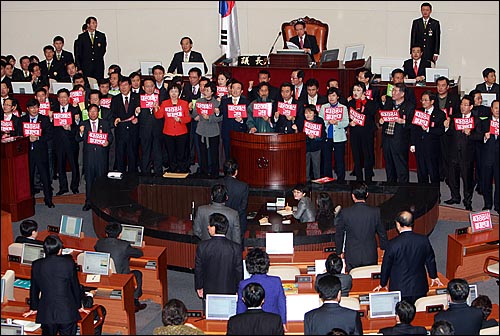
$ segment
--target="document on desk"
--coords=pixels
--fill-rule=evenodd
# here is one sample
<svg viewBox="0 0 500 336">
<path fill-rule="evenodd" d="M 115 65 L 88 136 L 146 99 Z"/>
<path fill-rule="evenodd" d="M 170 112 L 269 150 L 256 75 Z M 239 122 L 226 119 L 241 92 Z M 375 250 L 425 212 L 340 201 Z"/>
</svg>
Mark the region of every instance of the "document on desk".
<svg viewBox="0 0 500 336">
<path fill-rule="evenodd" d="M 282 216 L 286 216 L 294 214 L 293 213 L 293 211 L 292 210 L 288 210 L 282 209 L 284 210 L 281 210 L 275 211 Z"/>
<path fill-rule="evenodd" d="M 101 275 L 99 274 L 87 274 L 86 278 L 86 282 L 89 283 L 96 283 L 100 282 L 100 279 Z"/>
</svg>

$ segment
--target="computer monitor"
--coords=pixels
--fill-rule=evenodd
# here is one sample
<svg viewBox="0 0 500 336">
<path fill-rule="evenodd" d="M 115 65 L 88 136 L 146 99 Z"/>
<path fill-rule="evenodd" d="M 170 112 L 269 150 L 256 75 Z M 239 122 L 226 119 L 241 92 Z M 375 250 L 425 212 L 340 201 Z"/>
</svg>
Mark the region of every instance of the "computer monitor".
<svg viewBox="0 0 500 336">
<path fill-rule="evenodd" d="M 85 251 L 84 256 L 83 273 L 96 274 L 104 275 L 108 275 L 109 271 L 110 263 L 110 255 L 109 253 L 89 251 Z"/>
<path fill-rule="evenodd" d="M 469 294 L 467 298 L 467 304 L 470 306 L 475 299 L 476 299 L 478 295 L 478 291 L 477 286 L 476 284 L 472 285 L 469 285 Z"/>
<path fill-rule="evenodd" d="M 162 62 L 160 61 L 148 61 L 144 62 L 140 62 L 140 65 L 141 75 L 148 75 L 152 76 L 153 74 L 153 67 L 157 65 L 162 65 Z"/>
<path fill-rule="evenodd" d="M 395 68 L 394 68 L 390 66 L 382 66 L 380 67 L 381 79 L 383 81 L 389 81 L 391 80 L 391 76 L 392 72 Z"/>
<path fill-rule="evenodd" d="M 276 233 L 266 232 L 266 252 L 269 254 L 293 254 L 294 250 L 293 245 L 293 232 L 288 232 Z"/>
<path fill-rule="evenodd" d="M 346 63 L 345 62 L 355 60 L 362 59 L 363 57 L 364 48 L 364 44 L 359 44 L 361 45 L 348 46 L 346 47 L 344 55 L 344 65 Z"/>
<path fill-rule="evenodd" d="M 395 306 L 397 302 L 401 301 L 401 291 L 391 291 L 389 292 L 381 292 L 369 293 L 369 304 L 370 318 L 391 317 L 396 315 Z"/>
<path fill-rule="evenodd" d="M 24 325 L 14 324 L 1 323 L 0 330 L 0 334 L 3 335 L 24 335 Z"/>
<path fill-rule="evenodd" d="M 52 93 L 57 94 L 57 93 L 60 89 L 65 88 L 72 92 L 73 88 L 73 84 L 71 83 L 70 83 L 52 82 L 50 88 Z"/>
<path fill-rule="evenodd" d="M 287 321 L 303 321 L 305 313 L 306 313 L 321 306 L 321 301 L 318 294 L 290 294 L 286 296 L 286 303 Z"/>
<path fill-rule="evenodd" d="M 34 93 L 32 85 L 30 82 L 11 82 L 13 91 L 13 93 L 20 94 L 32 94 Z"/>
<path fill-rule="evenodd" d="M 189 76 L 189 71 L 193 68 L 199 68 L 201 71 L 201 75 L 203 76 L 205 75 L 204 64 L 203 62 L 182 62 L 183 76 Z"/>
<path fill-rule="evenodd" d="M 75 217 L 66 215 L 62 215 L 61 218 L 60 228 L 59 233 L 63 235 L 66 235 L 76 237 L 80 237 L 82 226 L 83 218 L 79 217 Z"/>
<path fill-rule="evenodd" d="M 316 275 L 325 273 L 327 272 L 326 268 L 326 264 L 325 264 L 327 259 L 316 259 L 315 262 L 315 273 Z"/>
<path fill-rule="evenodd" d="M 137 247 L 142 247 L 144 228 L 143 226 L 136 226 L 124 224 L 121 224 L 122 227 L 121 238 L 123 240 L 130 242 L 132 246 Z"/>
<path fill-rule="evenodd" d="M 320 63 L 322 64 L 325 62 L 330 62 L 338 60 L 339 53 L 339 49 L 329 49 L 331 50 L 326 50 L 322 52 Z"/>
<path fill-rule="evenodd" d="M 449 78 L 449 70 L 446 68 L 426 68 L 426 79 L 425 77 L 426 82 L 428 82 L 435 83 L 438 78 L 442 76 Z"/>
<path fill-rule="evenodd" d="M 206 297 L 206 320 L 229 320 L 230 317 L 236 314 L 236 311 L 238 295 L 207 294 Z"/>
<path fill-rule="evenodd" d="M 31 265 L 33 261 L 37 260 L 37 259 L 45 257 L 45 254 L 42 245 L 38 245 L 34 244 L 24 243 L 23 245 L 23 249 L 21 257 L 21 264 L 27 265 Z"/>
<path fill-rule="evenodd" d="M 482 105 L 487 107 L 490 108 L 492 103 L 496 98 L 496 94 L 494 93 L 481 93 L 482 101 Z"/>
</svg>

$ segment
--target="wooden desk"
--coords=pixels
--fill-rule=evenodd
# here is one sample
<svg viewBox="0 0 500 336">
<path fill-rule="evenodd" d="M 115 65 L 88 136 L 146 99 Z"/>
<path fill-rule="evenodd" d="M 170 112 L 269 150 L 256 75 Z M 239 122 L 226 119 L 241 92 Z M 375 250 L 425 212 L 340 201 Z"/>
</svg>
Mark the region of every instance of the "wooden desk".
<svg viewBox="0 0 500 336">
<path fill-rule="evenodd" d="M 448 279 L 459 278 L 463 278 L 471 282 L 482 280 L 489 278 L 483 271 L 484 260 L 488 256 L 498 256 L 499 252 L 499 247 L 498 243 L 499 237 L 499 225 L 493 225 L 493 230 L 486 231 L 482 232 L 459 235 L 452 234 L 448 235 L 447 262 L 446 275 Z"/>
<path fill-rule="evenodd" d="M 140 299 L 150 299 L 163 307 L 168 301 L 167 263 L 167 253 L 165 247 L 150 245 L 146 245 L 141 248 L 144 254 L 141 258 L 130 258 L 130 268 L 134 270 L 140 270 L 143 274 L 143 294 Z M 87 251 L 94 251 L 94 247 L 98 238 L 90 237 L 80 238 L 62 235 L 59 235 L 65 247 Z M 152 261 L 156 262 L 156 269 L 145 268 L 147 261 Z M 51 233 L 45 230 L 39 233 L 38 239 L 42 240 Z"/>
<path fill-rule="evenodd" d="M 35 322 L 36 315 L 32 315 L 28 317 L 24 317 L 21 315 L 25 312 L 29 311 L 29 305 L 23 302 L 15 301 L 8 301 L 1 304 L 1 318 L 7 318 L 25 320 Z M 94 335 L 95 330 L 94 327 L 94 311 L 97 309 L 98 305 L 94 305 L 90 310 L 89 314 L 80 312 L 81 319 L 76 323 L 80 329 L 80 335 Z M 41 328 L 40 328 L 33 332 L 24 332 L 27 334 L 41 334 Z"/>
<path fill-rule="evenodd" d="M 209 320 L 197 318 L 188 318 L 187 323 L 190 323 L 202 330 L 207 334 L 225 334 L 227 330 L 227 321 L 223 321 Z M 381 328 L 393 326 L 396 324 L 396 317 L 371 319 L 366 316 L 361 318 L 364 334 L 371 333 L 377 333 Z M 428 330 L 430 330 L 434 321 L 434 317 L 435 313 L 417 312 L 413 321 L 412 320 L 412 325 L 417 326 L 423 326 Z M 303 321 L 295 321 L 286 323 L 288 331 L 284 334 L 291 335 L 300 335 L 304 334 L 304 328 Z M 493 309 L 490 318 L 495 318 L 498 322 L 499 316 L 499 308 L 498 304 L 493 304 Z"/>
<path fill-rule="evenodd" d="M 97 288 L 97 292 L 94 296 L 94 303 L 103 305 L 107 311 L 106 320 L 103 327 L 103 331 L 107 333 L 114 333 L 119 332 L 123 334 L 135 334 L 136 330 L 134 298 L 134 280 L 132 274 L 111 274 L 107 276 L 101 276 L 100 283 L 86 283 L 86 274 L 78 272 L 79 283 L 84 286 Z M 2 275 L 8 268 L 15 272 L 16 278 L 27 279 L 31 279 L 31 267 L 29 266 L 7 261 L 7 256 L 2 256 L 1 263 Z M 24 303 L 30 295 L 28 290 L 14 287 L 14 296 L 15 300 Z M 121 299 L 110 298 L 109 294 L 113 289 L 122 291 Z"/>
</svg>

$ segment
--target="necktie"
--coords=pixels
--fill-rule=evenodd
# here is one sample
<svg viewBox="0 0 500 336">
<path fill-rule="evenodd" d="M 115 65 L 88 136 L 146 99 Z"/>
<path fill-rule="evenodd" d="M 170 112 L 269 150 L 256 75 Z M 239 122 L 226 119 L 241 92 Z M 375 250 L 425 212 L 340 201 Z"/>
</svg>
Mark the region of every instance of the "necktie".
<svg viewBox="0 0 500 336">
<path fill-rule="evenodd" d="M 414 68 L 415 75 L 418 75 L 418 68 L 417 61 L 414 61 L 414 65 L 413 70 Z"/>
<path fill-rule="evenodd" d="M 334 125 L 330 124 L 329 124 L 327 137 L 329 138 L 327 139 L 333 139 L 334 129 Z"/>
<path fill-rule="evenodd" d="M 96 121 L 92 121 L 92 132 L 96 132 L 97 131 L 96 126 Z"/>
<path fill-rule="evenodd" d="M 233 98 L 233 105 L 237 105 L 238 103 L 238 99 L 237 98 Z"/>
<path fill-rule="evenodd" d="M 427 24 L 427 20 L 424 20 L 424 29 L 426 29 Z"/>
<path fill-rule="evenodd" d="M 29 71 L 24 71 L 24 77 L 29 77 Z"/>
<path fill-rule="evenodd" d="M 65 107 L 63 105 L 62 109 L 62 113 L 66 112 L 65 111 Z"/>
<path fill-rule="evenodd" d="M 124 102 L 125 111 L 128 112 L 129 104 L 128 100 L 128 96 L 125 96 L 125 104 Z"/>
<path fill-rule="evenodd" d="M 184 62 L 189 62 L 189 55 L 185 53 L 184 56 Z"/>
<path fill-rule="evenodd" d="M 57 54 L 57 60 L 60 60 L 61 56 L 60 54 Z"/>
<path fill-rule="evenodd" d="M 49 62 L 48 61 L 47 66 L 48 71 L 50 71 L 50 69 L 51 63 Z"/>
<path fill-rule="evenodd" d="M 31 123 L 34 123 L 35 122 L 35 118 L 34 117 L 30 117 L 31 121 Z M 30 147 L 32 151 L 34 149 L 34 145 L 32 141 L 31 143 L 31 146 Z"/>
<path fill-rule="evenodd" d="M 304 42 L 303 37 L 304 36 L 300 37 L 300 49 L 303 49 L 304 45 Z"/>
<path fill-rule="evenodd" d="M 193 86 L 192 89 L 192 93 L 196 95 L 197 93 L 197 91 L 196 86 Z"/>
<path fill-rule="evenodd" d="M 299 97 L 299 89 L 300 88 L 296 87 L 295 92 L 295 98 L 298 99 Z"/>
<path fill-rule="evenodd" d="M 91 42 L 93 46 L 94 43 L 94 32 L 92 32 L 90 33 L 91 37 Z"/>
<path fill-rule="evenodd" d="M 490 86 L 488 87 L 487 88 L 487 92 L 491 92 L 492 87 Z"/>
</svg>

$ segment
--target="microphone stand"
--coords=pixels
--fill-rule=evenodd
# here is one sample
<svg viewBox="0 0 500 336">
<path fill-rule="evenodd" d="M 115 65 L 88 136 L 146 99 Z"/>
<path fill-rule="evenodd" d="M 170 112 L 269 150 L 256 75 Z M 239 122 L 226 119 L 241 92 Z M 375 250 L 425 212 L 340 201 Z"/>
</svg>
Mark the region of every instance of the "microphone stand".
<svg viewBox="0 0 500 336">
<path fill-rule="evenodd" d="M 268 64 L 269 62 L 269 56 L 272 52 L 274 50 L 275 44 L 276 44 L 278 39 L 282 34 L 282 33 L 280 30 L 268 54 Z"/>
</svg>

